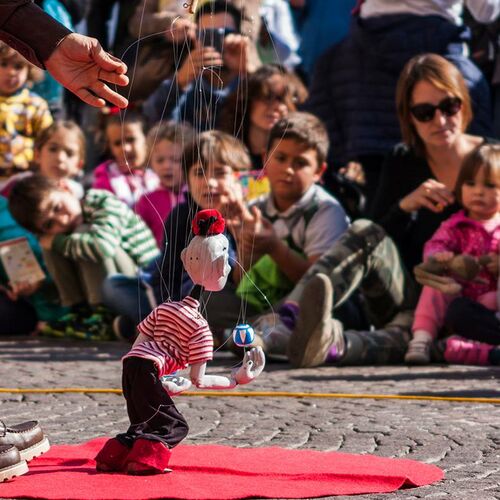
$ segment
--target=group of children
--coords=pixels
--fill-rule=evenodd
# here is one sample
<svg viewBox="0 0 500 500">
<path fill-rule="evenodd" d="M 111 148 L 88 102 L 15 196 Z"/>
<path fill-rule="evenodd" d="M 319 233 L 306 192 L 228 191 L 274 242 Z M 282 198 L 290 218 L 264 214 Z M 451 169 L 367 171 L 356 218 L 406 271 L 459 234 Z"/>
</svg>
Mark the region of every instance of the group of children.
<svg viewBox="0 0 500 500">
<path fill-rule="evenodd" d="M 188 294 L 193 284 L 183 267 L 179 256 L 190 238 L 191 220 L 198 209 L 216 208 L 226 217 L 231 271 L 227 285 L 217 294 L 206 295 L 205 313 L 213 332 L 219 334 L 278 305 L 312 264 L 337 241 L 351 223 L 340 203 L 318 184 L 326 167 L 328 136 L 322 123 L 310 114 L 290 111 L 275 115 L 272 126 L 267 128 L 267 148 L 259 159 L 269 183 L 270 193 L 252 201 L 245 199 L 240 176 L 256 167 L 244 143 L 223 131 L 211 130 L 198 134 L 187 124 L 172 122 L 158 123 L 146 133 L 144 117 L 137 110 L 108 110 L 102 117 L 102 130 L 108 152 L 105 160 L 85 179 L 83 171 L 86 147 L 83 131 L 72 121 L 52 121 L 47 105 L 27 88 L 32 67 L 10 47 L 0 46 L 0 92 L 5 115 L 1 156 L 1 194 L 10 201 L 2 205 L 5 214 L 38 238 L 30 242 L 49 279 L 44 282 L 7 284 L 3 288 L 2 309 L 13 318 L 22 300 L 33 303 L 39 319 L 47 321 L 40 332 L 50 335 L 97 339 L 112 338 L 113 317 L 128 318 L 126 336 L 120 327 L 124 322 L 114 322 L 116 335 L 134 339 L 137 325 L 156 305 L 168 300 L 180 300 Z M 490 259 L 473 283 L 462 282 L 459 293 L 485 304 L 489 309 L 497 309 L 499 168 L 498 145 L 484 145 L 464 165 L 455 193 L 465 209 L 443 225 L 426 247 L 425 255 L 446 264 L 455 254 L 489 255 Z M 442 327 L 450 297 L 425 286 L 416 313 L 413 338 L 405 361 L 422 364 L 430 360 L 429 345 Z M 59 302 L 51 294 L 48 301 L 35 300 L 49 283 L 57 288 Z M 277 77 L 275 69 L 269 72 L 269 82 Z M 9 328 L 16 333 L 16 321 Z M 47 302 L 53 311 L 47 315 Z"/>
</svg>

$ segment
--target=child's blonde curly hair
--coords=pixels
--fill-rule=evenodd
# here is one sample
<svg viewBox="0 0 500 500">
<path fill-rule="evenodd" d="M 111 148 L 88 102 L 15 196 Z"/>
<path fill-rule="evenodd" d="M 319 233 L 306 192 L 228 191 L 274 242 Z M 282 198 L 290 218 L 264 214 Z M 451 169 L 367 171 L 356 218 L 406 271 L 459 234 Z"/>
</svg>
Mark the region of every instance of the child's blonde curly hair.
<svg viewBox="0 0 500 500">
<path fill-rule="evenodd" d="M 0 61 L 6 61 L 14 59 L 17 59 L 20 63 L 25 64 L 28 68 L 28 74 L 27 83 L 31 84 L 39 82 L 44 79 L 44 71 L 31 63 L 27 60 L 17 51 L 5 43 L 0 40 Z"/>
</svg>

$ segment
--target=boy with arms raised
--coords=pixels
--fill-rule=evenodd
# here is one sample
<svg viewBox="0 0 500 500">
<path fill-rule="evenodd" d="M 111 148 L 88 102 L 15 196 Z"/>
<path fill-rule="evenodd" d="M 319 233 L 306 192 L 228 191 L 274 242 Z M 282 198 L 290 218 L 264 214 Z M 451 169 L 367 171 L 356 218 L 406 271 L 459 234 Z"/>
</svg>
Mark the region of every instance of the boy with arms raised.
<svg viewBox="0 0 500 500">
<path fill-rule="evenodd" d="M 349 225 L 348 217 L 338 201 L 317 184 L 326 168 L 326 157 L 329 144 L 326 130 L 320 120 L 310 114 L 297 112 L 278 121 L 271 130 L 264 167 L 270 183 L 271 192 L 248 207 L 237 201 L 231 210 L 237 214 L 227 221 L 237 241 L 238 259 L 246 273 L 242 273 L 236 295 L 236 299 L 248 303 L 247 312 L 249 316 L 253 313 L 260 313 L 279 303 L 314 262 L 339 238 Z M 277 349 L 284 352 L 282 344 L 288 339 L 269 338 L 263 333 L 264 347 L 269 350 Z M 228 299 L 223 292 L 214 299 L 221 301 L 219 306 L 228 308 Z M 266 316 L 253 325 L 258 333 L 263 330 Z M 226 324 L 213 326 L 230 327 Z"/>
</svg>

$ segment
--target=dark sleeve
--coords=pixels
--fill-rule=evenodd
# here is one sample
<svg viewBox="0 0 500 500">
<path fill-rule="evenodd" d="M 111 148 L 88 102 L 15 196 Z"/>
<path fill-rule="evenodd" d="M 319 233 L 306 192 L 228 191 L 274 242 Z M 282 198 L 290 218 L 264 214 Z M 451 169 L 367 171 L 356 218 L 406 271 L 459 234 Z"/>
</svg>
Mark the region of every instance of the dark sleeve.
<svg viewBox="0 0 500 500">
<path fill-rule="evenodd" d="M 179 96 L 184 93 L 177 87 L 177 83 L 175 79 L 168 79 L 163 81 L 160 85 L 147 99 L 143 104 L 143 113 L 152 125 L 162 119 L 165 120 L 171 119 L 171 117 L 175 108 L 178 103 Z"/>
<path fill-rule="evenodd" d="M 399 201 L 414 189 L 408 186 L 407 175 L 413 170 L 409 164 L 413 162 L 413 158 L 400 146 L 386 156 L 383 164 L 378 186 L 375 196 L 371 212 L 371 218 L 385 229 L 388 234 L 394 238 L 403 234 L 411 223 L 411 213 L 404 212 L 399 206 Z"/>
<path fill-rule="evenodd" d="M 174 208 L 165 221 L 164 230 L 165 238 L 165 242 L 162 249 L 162 255 L 158 266 L 156 267 L 152 277 L 152 285 L 158 303 L 162 303 L 169 298 L 173 300 L 180 300 L 182 292 L 183 273 L 184 269 L 180 256 L 183 249 L 187 244 L 190 234 L 190 218 L 189 214 L 193 213 L 187 204 L 181 204 Z"/>
<path fill-rule="evenodd" d="M 0 0 L 0 39 L 16 50 L 28 60 L 39 67 L 44 68 L 44 63 L 64 37 L 72 32 L 47 14 L 30 0 L 18 0 L 12 1 Z"/>
</svg>

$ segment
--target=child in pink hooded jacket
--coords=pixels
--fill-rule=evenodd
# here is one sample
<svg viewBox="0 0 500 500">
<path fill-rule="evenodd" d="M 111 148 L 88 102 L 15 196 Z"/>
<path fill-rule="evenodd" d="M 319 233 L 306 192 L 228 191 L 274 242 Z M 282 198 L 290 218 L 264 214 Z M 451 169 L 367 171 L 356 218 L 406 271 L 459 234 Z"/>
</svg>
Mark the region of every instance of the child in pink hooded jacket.
<svg viewBox="0 0 500 500">
<path fill-rule="evenodd" d="M 500 233 L 500 145 L 480 145 L 464 162 L 457 180 L 455 194 L 464 209 L 454 214 L 441 225 L 424 247 L 424 260 L 426 261 L 432 256 L 436 261 L 447 263 L 457 254 L 466 254 L 476 257 L 487 255 L 491 257 L 491 262 L 482 268 L 475 281 L 456 280 L 461 287 L 460 294 L 479 302 L 491 309 L 497 310 L 498 260 Z M 438 290 L 424 286 L 415 313 L 415 317 L 412 329 L 413 337 L 404 360 L 409 364 L 427 364 L 430 360 L 430 347 L 443 325 L 447 307 L 456 296 L 445 294 Z M 485 344 L 483 364 L 487 364 L 487 355 L 491 347 Z"/>
<path fill-rule="evenodd" d="M 153 191 L 159 186 L 159 180 L 156 174 L 150 169 L 146 167 L 147 153 L 143 119 L 136 111 L 127 110 L 120 115 L 113 107 L 110 112 L 104 116 L 104 122 L 102 126 L 108 148 L 112 158 L 94 168 L 92 188 L 108 190 L 114 194 L 122 201 L 132 208 L 143 194 Z"/>
</svg>

